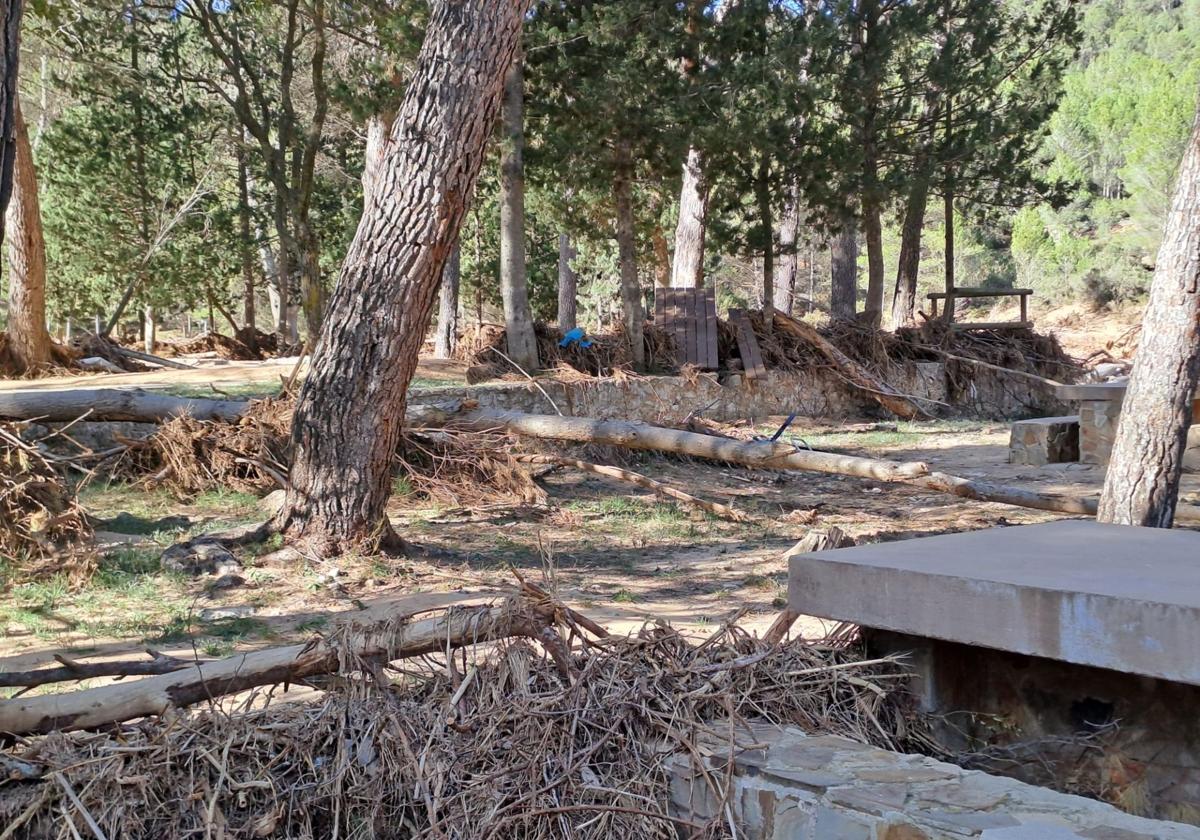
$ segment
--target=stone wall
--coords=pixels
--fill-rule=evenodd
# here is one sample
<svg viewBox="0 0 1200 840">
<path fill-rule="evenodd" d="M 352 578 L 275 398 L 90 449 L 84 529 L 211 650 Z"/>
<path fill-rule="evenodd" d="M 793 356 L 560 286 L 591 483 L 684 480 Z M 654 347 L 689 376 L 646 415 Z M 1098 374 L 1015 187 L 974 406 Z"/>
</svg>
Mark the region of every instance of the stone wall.
<svg viewBox="0 0 1200 840">
<path fill-rule="evenodd" d="M 677 756 L 670 767 L 672 808 L 680 819 L 700 822 L 719 816 L 731 817 L 745 840 L 1013 840 L 1200 840 L 1200 828 L 1127 815 L 1104 803 L 1060 793 L 926 758 L 881 750 L 835 736 L 809 736 L 801 730 L 763 725 L 736 728 L 739 740 L 757 747 L 736 752 L 730 765 L 727 746 L 709 743 L 708 774 L 697 772 L 689 756 Z M 727 813 L 708 779 L 731 788 Z M 681 826 L 680 836 L 688 836 L 687 826 Z"/>
<path fill-rule="evenodd" d="M 762 421 L 769 417 L 793 413 L 832 420 L 887 415 L 869 395 L 848 385 L 828 368 L 798 372 L 771 371 L 763 380 L 750 380 L 738 374 L 721 379 L 714 373 L 700 373 L 693 377 L 665 376 L 594 379 L 571 382 L 540 378 L 536 385 L 528 382 L 506 382 L 415 390 L 410 393 L 411 404 L 434 403 L 452 399 L 476 399 L 482 407 L 536 413 L 555 413 L 551 400 L 564 415 L 643 420 L 647 422 L 677 422 L 693 412 L 714 420 L 730 422 L 739 420 Z M 1018 380 L 1002 383 L 1003 375 L 979 371 L 973 385 L 954 394 L 944 364 L 923 362 L 895 367 L 886 379 L 897 391 L 916 397 L 933 415 L 1002 418 L 1042 413 L 1057 408 L 1051 396 L 1034 383 L 1027 386 Z"/>
</svg>

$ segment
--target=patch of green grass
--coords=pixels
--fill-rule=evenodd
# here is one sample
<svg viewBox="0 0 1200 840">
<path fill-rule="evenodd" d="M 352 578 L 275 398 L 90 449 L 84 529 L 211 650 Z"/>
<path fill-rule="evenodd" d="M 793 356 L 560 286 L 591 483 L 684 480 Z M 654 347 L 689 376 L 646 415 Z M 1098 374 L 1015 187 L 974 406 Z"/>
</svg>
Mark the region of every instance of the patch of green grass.
<svg viewBox="0 0 1200 840">
<path fill-rule="evenodd" d="M 197 495 L 192 502 L 193 507 L 207 510 L 216 514 L 225 515 L 244 515 L 257 512 L 259 498 L 252 494 L 233 490 L 226 488 L 218 488 Z"/>
<path fill-rule="evenodd" d="M 228 641 L 209 640 L 201 644 L 199 649 L 203 655 L 214 658 L 223 658 L 232 654 L 234 650 L 234 645 Z"/>
<path fill-rule="evenodd" d="M 753 574 L 743 579 L 742 584 L 744 587 L 764 590 L 770 590 L 775 588 L 776 584 L 771 578 L 763 575 Z"/>
<path fill-rule="evenodd" d="M 621 589 L 612 595 L 612 600 L 617 603 L 634 603 L 638 601 L 636 595 L 625 589 Z"/>
<path fill-rule="evenodd" d="M 235 642 L 250 638 L 267 638 L 273 635 L 269 625 L 261 619 L 247 616 L 243 617 L 234 617 L 205 622 L 204 626 L 206 633 L 224 641 Z"/>
<path fill-rule="evenodd" d="M 328 625 L 329 619 L 323 616 L 317 616 L 306 620 L 296 625 L 295 630 L 301 633 L 313 633 L 322 629 Z"/>
<path fill-rule="evenodd" d="M 393 496 L 398 499 L 404 499 L 414 495 L 414 488 L 412 483 L 408 476 L 402 475 L 396 477 L 393 482 Z"/>
</svg>

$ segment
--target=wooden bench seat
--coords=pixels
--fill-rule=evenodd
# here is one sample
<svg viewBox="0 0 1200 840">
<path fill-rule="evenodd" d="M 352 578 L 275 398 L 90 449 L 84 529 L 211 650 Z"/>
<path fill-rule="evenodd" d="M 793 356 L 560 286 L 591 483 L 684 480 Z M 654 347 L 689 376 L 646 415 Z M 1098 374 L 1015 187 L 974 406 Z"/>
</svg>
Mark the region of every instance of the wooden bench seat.
<svg viewBox="0 0 1200 840">
<path fill-rule="evenodd" d="M 938 301 L 945 300 L 952 319 L 954 305 L 951 301 L 960 298 L 974 299 L 992 297 L 1019 297 L 1020 315 L 1019 320 L 1014 323 L 964 323 L 954 325 L 956 329 L 964 330 L 981 329 L 1017 329 L 1032 328 L 1033 325 L 1028 316 L 1028 299 L 1033 293 L 1033 289 L 1025 288 L 1001 289 L 977 287 L 959 287 L 950 292 L 935 292 L 927 294 L 927 298 L 931 303 L 931 318 L 938 318 Z"/>
</svg>

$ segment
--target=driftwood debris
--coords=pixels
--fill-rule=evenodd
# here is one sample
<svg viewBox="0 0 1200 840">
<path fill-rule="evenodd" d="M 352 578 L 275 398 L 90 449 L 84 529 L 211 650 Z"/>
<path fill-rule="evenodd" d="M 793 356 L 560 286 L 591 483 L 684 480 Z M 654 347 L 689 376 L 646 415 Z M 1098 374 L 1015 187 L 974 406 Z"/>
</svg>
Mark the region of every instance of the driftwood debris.
<svg viewBox="0 0 1200 840">
<path fill-rule="evenodd" d="M 822 530 L 811 530 L 783 555 L 785 560 L 795 555 L 834 549 L 853 544 L 853 540 L 846 536 L 842 530 L 835 526 Z M 800 612 L 793 610 L 790 606 L 784 608 L 775 619 L 764 635 L 763 640 L 768 645 L 778 645 L 783 641 L 791 627 L 800 616 Z"/>
<path fill-rule="evenodd" d="M 86 414 L 89 420 L 106 421 L 159 422 L 187 414 L 199 420 L 235 422 L 244 414 L 250 402 L 242 400 L 222 400 L 179 397 L 137 389 L 109 389 L 96 389 L 4 391 L 0 393 L 0 419 L 17 420 L 41 420 L 49 422 L 70 422 Z"/>
<path fill-rule="evenodd" d="M 663 497 L 703 510 L 716 516 L 738 522 L 750 521 L 750 516 L 727 505 L 702 499 L 641 474 L 617 467 L 597 464 L 571 458 L 548 455 L 518 455 L 515 460 L 524 463 L 566 466 L 626 482 L 650 490 Z"/>
<path fill-rule="evenodd" d="M 160 715 L 174 707 L 187 706 L 261 686 L 288 683 L 337 671 L 345 658 L 372 659 L 387 662 L 519 635 L 546 643 L 545 635 L 556 613 L 553 604 L 528 598 L 513 598 L 497 606 L 455 607 L 429 618 L 415 620 L 405 616 L 368 625 L 349 625 L 339 634 L 294 645 L 238 654 L 224 659 L 190 664 L 186 669 L 71 693 L 16 698 L 0 702 L 0 732 L 19 735 L 90 729 L 152 715 Z"/>
<path fill-rule="evenodd" d="M 26 671 L 10 671 L 0 673 L 0 687 L 34 687 L 42 685 L 110 676 L 115 677 L 158 675 L 177 671 L 194 665 L 198 662 L 169 656 L 148 648 L 147 653 L 150 658 L 143 660 L 113 660 L 91 663 L 76 662 L 62 655 L 54 655 L 55 660 L 60 663 L 58 667 L 42 668 Z"/>
<path fill-rule="evenodd" d="M 197 368 L 193 365 L 186 364 L 175 360 L 164 358 L 156 355 L 138 351 L 112 344 L 112 350 L 119 356 L 168 368 L 186 370 L 193 370 Z"/>
<path fill-rule="evenodd" d="M 911 420 L 926 415 L 925 411 L 910 398 L 900 394 L 865 368 L 852 360 L 810 325 L 776 311 L 773 322 L 777 328 L 808 343 L 821 353 L 838 371 L 848 383 L 864 391 L 886 409 L 902 419 Z"/>
</svg>

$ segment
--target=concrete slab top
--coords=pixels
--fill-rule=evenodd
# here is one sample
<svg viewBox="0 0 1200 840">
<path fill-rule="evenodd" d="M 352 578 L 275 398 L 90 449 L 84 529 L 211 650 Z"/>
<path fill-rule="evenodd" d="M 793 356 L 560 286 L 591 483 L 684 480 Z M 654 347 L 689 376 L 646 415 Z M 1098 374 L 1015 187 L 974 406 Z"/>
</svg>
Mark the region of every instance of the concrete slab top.
<svg viewBox="0 0 1200 840">
<path fill-rule="evenodd" d="M 1098 524 L 1089 520 L 1064 520 L 1040 525 L 998 528 L 798 555 L 790 559 L 789 602 L 802 613 L 884 629 L 1200 684 L 1200 557 L 1200 533 Z"/>
<path fill-rule="evenodd" d="M 1057 397 L 1065 401 L 1080 400 L 1101 400 L 1105 401 L 1118 400 L 1123 400 L 1128 386 L 1128 378 L 1123 378 L 1104 383 L 1076 384 L 1066 384 L 1055 387 L 1054 392 Z"/>
</svg>

